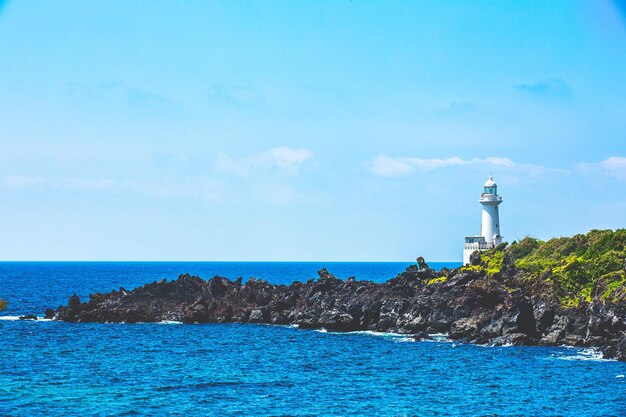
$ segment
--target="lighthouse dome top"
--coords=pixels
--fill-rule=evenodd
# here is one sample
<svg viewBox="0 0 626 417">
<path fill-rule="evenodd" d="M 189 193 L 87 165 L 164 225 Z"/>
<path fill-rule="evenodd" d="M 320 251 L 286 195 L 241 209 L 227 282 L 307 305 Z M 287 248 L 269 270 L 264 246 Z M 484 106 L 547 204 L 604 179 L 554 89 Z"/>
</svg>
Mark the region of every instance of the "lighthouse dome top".
<svg viewBox="0 0 626 417">
<path fill-rule="evenodd" d="M 491 175 L 485 183 L 484 186 L 487 187 L 496 187 L 497 185 L 493 179 L 493 178 Z"/>
<path fill-rule="evenodd" d="M 497 185 L 493 179 L 494 178 L 490 176 L 488 180 L 485 182 L 482 195 L 490 195 L 497 196 Z"/>
</svg>

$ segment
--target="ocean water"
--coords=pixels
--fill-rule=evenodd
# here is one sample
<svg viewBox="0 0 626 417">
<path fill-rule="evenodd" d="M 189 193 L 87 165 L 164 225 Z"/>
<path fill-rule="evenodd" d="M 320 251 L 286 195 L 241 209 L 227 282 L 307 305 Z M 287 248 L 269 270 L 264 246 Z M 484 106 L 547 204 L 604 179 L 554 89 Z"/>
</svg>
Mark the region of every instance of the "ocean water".
<svg viewBox="0 0 626 417">
<path fill-rule="evenodd" d="M 73 291 L 80 295 L 122 287 L 129 288 L 164 277 L 174 278 L 182 271 L 206 277 L 222 275 L 234 278 L 254 276 L 280 284 L 314 277 L 321 264 L 313 263 L 0 263 L 0 297 L 10 302 L 0 321 L 0 416 L 74 416 L 160 415 L 339 416 L 622 416 L 626 415 L 626 363 L 602 360 L 591 349 L 516 347 L 487 347 L 458 344 L 446 341 L 416 342 L 405 336 L 367 333 L 330 333 L 277 326 L 230 324 L 211 325 L 153 324 L 85 324 L 14 320 L 18 314 L 41 313 L 44 308 L 64 304 Z M 339 276 L 383 281 L 403 270 L 407 263 L 325 263 L 329 270 Z"/>
</svg>

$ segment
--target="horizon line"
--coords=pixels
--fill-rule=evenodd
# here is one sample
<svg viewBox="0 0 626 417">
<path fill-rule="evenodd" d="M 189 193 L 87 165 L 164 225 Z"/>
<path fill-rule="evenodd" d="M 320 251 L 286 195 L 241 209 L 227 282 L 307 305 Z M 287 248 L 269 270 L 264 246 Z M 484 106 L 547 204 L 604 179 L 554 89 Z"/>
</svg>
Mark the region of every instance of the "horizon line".
<svg viewBox="0 0 626 417">
<path fill-rule="evenodd" d="M 331 263 L 416 263 L 416 260 L 409 261 L 405 260 L 376 260 L 372 261 L 346 260 L 273 260 L 0 260 L 0 263 L 45 263 L 43 262 L 54 263 L 115 263 L 129 262 L 140 263 L 224 263 L 322 263 L 326 262 Z M 426 263 L 462 263 L 462 261 L 426 261 Z"/>
</svg>

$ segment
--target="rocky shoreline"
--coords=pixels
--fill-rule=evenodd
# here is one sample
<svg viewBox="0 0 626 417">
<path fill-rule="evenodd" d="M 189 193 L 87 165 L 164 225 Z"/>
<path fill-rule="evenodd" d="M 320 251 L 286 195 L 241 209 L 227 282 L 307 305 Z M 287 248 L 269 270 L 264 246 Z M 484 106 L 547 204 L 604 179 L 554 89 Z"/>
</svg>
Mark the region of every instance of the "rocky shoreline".
<svg viewBox="0 0 626 417">
<path fill-rule="evenodd" d="M 396 277 L 382 284 L 350 278 L 344 281 L 335 277 L 325 269 L 320 270 L 318 279 L 284 285 L 273 285 L 265 281 L 252 278 L 243 284 L 241 277 L 234 281 L 218 276 L 208 280 L 186 274 L 173 281 L 164 280 L 148 284 L 131 291 L 121 288 L 106 294 L 92 294 L 86 303 L 73 294 L 66 306 L 46 310 L 46 317 L 66 322 L 143 322 L 180 321 L 184 323 L 225 323 L 229 322 L 295 325 L 301 328 L 348 332 L 365 330 L 415 335 L 415 339 L 426 338 L 433 333 L 446 333 L 450 339 L 462 342 L 494 345 L 585 346 L 599 349 L 604 357 L 626 361 L 626 328 L 624 304 L 597 299 L 582 301 L 575 307 L 564 307 L 553 297 L 537 294 L 512 270 L 490 275 L 483 269 L 433 270 L 419 257 L 418 264 L 409 267 Z"/>
</svg>

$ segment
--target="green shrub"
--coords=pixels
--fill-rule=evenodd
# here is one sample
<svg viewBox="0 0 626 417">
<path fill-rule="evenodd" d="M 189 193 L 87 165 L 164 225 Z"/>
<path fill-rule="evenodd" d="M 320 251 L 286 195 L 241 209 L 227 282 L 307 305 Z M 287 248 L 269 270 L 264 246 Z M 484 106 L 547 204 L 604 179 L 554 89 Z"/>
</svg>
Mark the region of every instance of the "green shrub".
<svg viewBox="0 0 626 417">
<path fill-rule="evenodd" d="M 586 234 L 579 234 L 572 237 L 560 237 L 543 242 L 533 238 L 527 237 L 504 248 L 500 247 L 480 253 L 481 262 L 479 266 L 465 267 L 466 270 L 485 270 L 488 276 L 501 272 L 505 259 L 512 263 L 517 271 L 516 277 L 520 277 L 534 288 L 542 288 L 552 292 L 561 302 L 564 307 L 578 306 L 581 300 L 591 301 L 594 288 L 606 288 L 601 295 L 601 299 L 610 300 L 624 299 L 626 295 L 625 261 L 626 257 L 626 229 L 613 230 L 593 230 Z"/>
<path fill-rule="evenodd" d="M 519 259 L 525 257 L 529 254 L 537 249 L 543 242 L 528 236 L 516 243 L 511 244 L 508 248 L 508 252 L 513 260 Z"/>
<path fill-rule="evenodd" d="M 495 250 L 490 256 L 486 257 L 485 262 L 486 271 L 488 275 L 493 275 L 497 273 L 500 273 L 503 265 L 504 256 L 504 252 Z"/>
<path fill-rule="evenodd" d="M 626 274 L 623 270 L 616 274 L 609 274 L 612 276 L 607 280 L 608 282 L 604 291 L 601 295 L 601 299 L 609 301 L 613 301 L 621 296 L 623 297 L 626 292 Z"/>
</svg>

